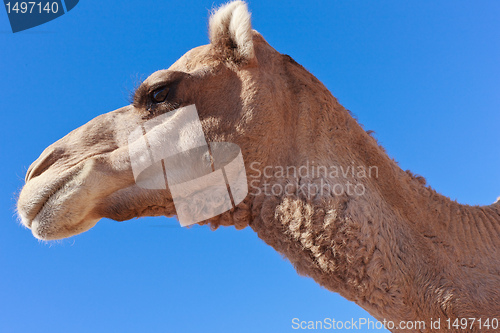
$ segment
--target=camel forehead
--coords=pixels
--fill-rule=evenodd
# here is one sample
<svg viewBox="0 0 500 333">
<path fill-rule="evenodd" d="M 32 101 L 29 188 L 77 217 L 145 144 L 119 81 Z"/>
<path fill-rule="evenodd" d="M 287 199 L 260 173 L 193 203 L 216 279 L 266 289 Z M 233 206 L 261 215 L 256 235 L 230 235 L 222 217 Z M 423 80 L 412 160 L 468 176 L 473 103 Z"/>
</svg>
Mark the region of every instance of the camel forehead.
<svg viewBox="0 0 500 333">
<path fill-rule="evenodd" d="M 166 70 L 160 70 L 150 75 L 144 82 L 147 86 L 152 86 L 156 83 L 164 81 L 170 72 L 177 72 L 192 73 L 202 69 L 206 70 L 215 67 L 225 60 L 223 59 L 217 59 L 213 54 L 211 44 L 197 46 L 187 52 L 176 61 Z M 252 35 L 255 51 L 258 54 L 269 63 L 280 55 L 257 31 L 253 30 Z"/>
<path fill-rule="evenodd" d="M 186 72 L 192 72 L 204 67 L 215 66 L 218 62 L 211 54 L 211 45 L 202 45 L 192 49 L 187 52 L 182 56 L 173 64 L 169 68 L 169 70 L 181 71 Z"/>
<path fill-rule="evenodd" d="M 217 63 L 214 58 L 210 56 L 210 45 L 203 45 L 192 49 L 187 52 L 182 56 L 167 69 L 157 71 L 151 74 L 144 82 L 145 85 L 150 86 L 154 86 L 156 83 L 163 82 L 174 72 L 192 73 L 201 69 L 208 69 L 217 65 Z"/>
</svg>

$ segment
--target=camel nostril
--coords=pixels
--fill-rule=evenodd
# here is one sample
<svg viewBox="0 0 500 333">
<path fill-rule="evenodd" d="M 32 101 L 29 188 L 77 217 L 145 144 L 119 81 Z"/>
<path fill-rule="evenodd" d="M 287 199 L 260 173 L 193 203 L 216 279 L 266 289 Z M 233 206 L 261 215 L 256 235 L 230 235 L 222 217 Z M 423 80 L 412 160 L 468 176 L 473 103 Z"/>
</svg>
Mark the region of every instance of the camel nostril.
<svg viewBox="0 0 500 333">
<path fill-rule="evenodd" d="M 64 153 L 64 149 L 60 148 L 53 148 L 49 147 L 43 152 L 37 160 L 33 162 L 26 173 L 25 182 L 27 182 L 43 173 L 45 171 L 61 157 Z"/>
<path fill-rule="evenodd" d="M 28 168 L 25 178 L 25 183 L 27 183 L 32 177 L 31 178 L 31 174 L 33 171 L 34 167 L 34 163 Z"/>
</svg>

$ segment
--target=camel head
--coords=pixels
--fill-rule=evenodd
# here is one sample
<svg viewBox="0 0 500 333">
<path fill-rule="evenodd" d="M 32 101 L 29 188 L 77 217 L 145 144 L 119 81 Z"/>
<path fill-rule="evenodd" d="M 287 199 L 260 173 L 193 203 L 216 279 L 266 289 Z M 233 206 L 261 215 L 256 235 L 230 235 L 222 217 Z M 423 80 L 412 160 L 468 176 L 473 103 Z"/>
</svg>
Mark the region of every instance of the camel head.
<svg viewBox="0 0 500 333">
<path fill-rule="evenodd" d="M 134 129 L 155 117 L 184 106 L 195 105 L 207 142 L 232 142 L 240 147 L 249 173 L 254 172 L 271 158 L 284 157 L 283 144 L 295 141 L 293 128 L 299 120 L 290 104 L 297 96 L 297 88 L 288 73 L 301 67 L 288 57 L 275 51 L 260 34 L 251 28 L 249 12 L 245 3 L 238 1 L 223 6 L 211 16 L 209 27 L 210 44 L 194 48 L 185 54 L 166 70 L 157 71 L 148 77 L 137 89 L 130 105 L 99 116 L 49 146 L 29 168 L 26 175 L 26 183 L 19 196 L 17 207 L 22 223 L 31 230 L 35 237 L 46 240 L 64 238 L 89 230 L 103 217 L 120 221 L 143 216 L 174 216 L 176 212 L 169 189 L 155 190 L 140 188 L 135 182 L 131 166 L 127 138 Z M 236 210 L 208 221 L 213 225 L 235 225 L 240 228 L 248 225 L 250 217 L 248 197 Z M 285 154 L 300 154 L 299 148 Z M 247 167 L 251 162 L 258 162 L 259 166 Z"/>
<path fill-rule="evenodd" d="M 121 221 L 143 216 L 177 215 L 168 184 L 165 189 L 147 189 L 137 185 L 133 173 L 128 139 L 132 131 L 154 118 L 186 106 L 194 104 L 207 142 L 231 142 L 240 147 L 251 188 L 258 188 L 264 166 L 275 165 L 300 165 L 310 161 L 320 162 L 329 154 L 335 157 L 335 148 L 331 144 L 333 139 L 341 148 L 351 141 L 342 131 L 346 129 L 357 130 L 359 126 L 317 79 L 289 57 L 274 50 L 250 24 L 250 15 L 244 2 L 236 1 L 223 6 L 211 15 L 209 25 L 210 44 L 194 48 L 186 53 L 166 70 L 157 71 L 148 77 L 136 90 L 131 105 L 100 115 L 48 147 L 27 171 L 26 183 L 19 196 L 17 207 L 21 221 L 38 238 L 48 240 L 68 237 L 89 230 L 103 217 Z M 244 201 L 228 212 L 200 223 L 208 223 L 215 228 L 221 225 L 235 225 L 239 230 L 252 222 L 252 208 L 255 197 L 250 190 Z M 329 164 L 340 161 L 328 159 Z"/>
</svg>

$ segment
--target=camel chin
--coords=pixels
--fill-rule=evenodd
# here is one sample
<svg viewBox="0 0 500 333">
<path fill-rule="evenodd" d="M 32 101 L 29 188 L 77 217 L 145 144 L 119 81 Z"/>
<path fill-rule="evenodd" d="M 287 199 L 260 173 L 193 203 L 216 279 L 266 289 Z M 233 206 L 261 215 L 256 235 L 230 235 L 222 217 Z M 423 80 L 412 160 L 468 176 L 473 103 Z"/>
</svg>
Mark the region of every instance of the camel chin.
<svg viewBox="0 0 500 333">
<path fill-rule="evenodd" d="M 96 225 L 100 218 L 94 219 L 84 219 L 74 225 L 68 226 L 66 224 L 62 225 L 53 221 L 41 220 L 35 218 L 32 222 L 31 226 L 31 230 L 34 237 L 38 239 L 47 241 L 52 240 L 56 240 L 70 237 L 84 232 L 90 229 Z"/>
</svg>

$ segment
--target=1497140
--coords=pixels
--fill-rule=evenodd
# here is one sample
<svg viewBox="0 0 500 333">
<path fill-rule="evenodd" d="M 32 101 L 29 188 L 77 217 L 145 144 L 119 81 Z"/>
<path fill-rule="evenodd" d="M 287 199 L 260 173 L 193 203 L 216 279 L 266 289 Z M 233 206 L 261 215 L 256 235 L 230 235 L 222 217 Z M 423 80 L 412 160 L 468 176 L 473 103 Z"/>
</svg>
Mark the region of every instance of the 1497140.
<svg viewBox="0 0 500 333">
<path fill-rule="evenodd" d="M 460 329 L 464 330 L 465 329 L 472 329 L 475 327 L 479 328 L 479 330 L 487 329 L 491 329 L 496 330 L 500 327 L 498 318 L 487 318 L 483 319 L 479 318 L 457 318 L 453 320 L 449 318 L 446 320 L 447 330 L 454 329 L 458 330 Z"/>
<path fill-rule="evenodd" d="M 28 14 L 37 13 L 39 14 L 45 13 L 49 14 L 52 13 L 54 14 L 59 12 L 59 6 L 58 2 L 9 2 L 5 4 L 8 14 L 14 13 L 17 14 Z"/>
</svg>

